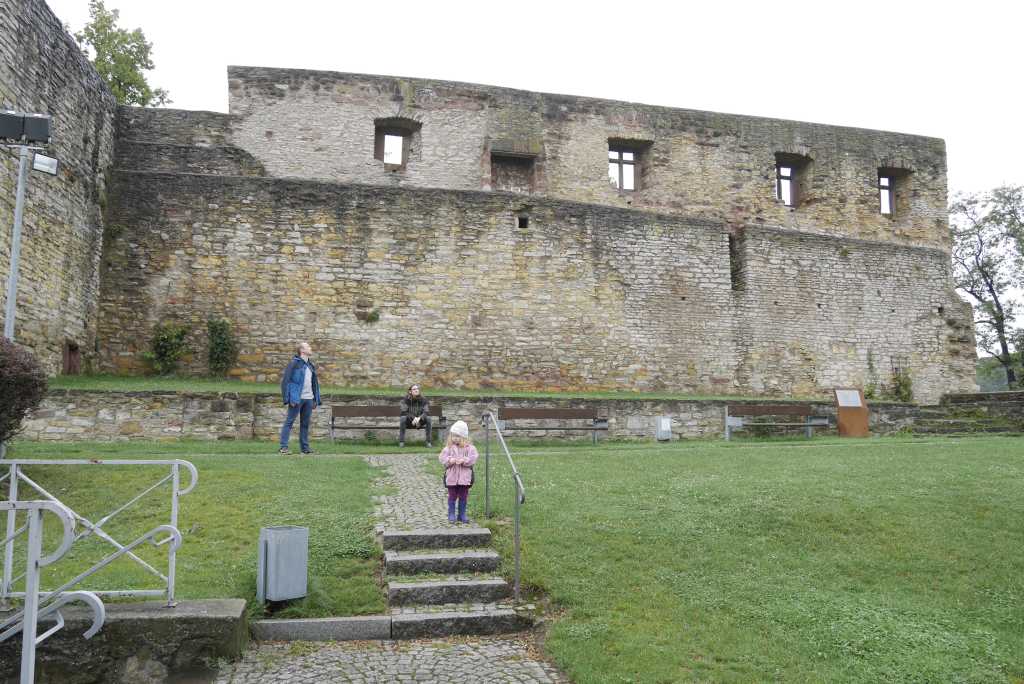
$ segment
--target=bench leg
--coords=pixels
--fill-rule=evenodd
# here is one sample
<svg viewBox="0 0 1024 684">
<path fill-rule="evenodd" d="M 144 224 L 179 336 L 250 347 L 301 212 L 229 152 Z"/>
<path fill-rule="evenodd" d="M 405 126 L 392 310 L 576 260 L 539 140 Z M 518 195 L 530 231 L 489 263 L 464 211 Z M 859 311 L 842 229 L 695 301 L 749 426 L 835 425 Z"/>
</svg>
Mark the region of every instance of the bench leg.
<svg viewBox="0 0 1024 684">
<path fill-rule="evenodd" d="M 813 425 L 808 417 L 805 431 L 806 433 L 806 437 L 809 439 L 813 437 Z"/>
</svg>

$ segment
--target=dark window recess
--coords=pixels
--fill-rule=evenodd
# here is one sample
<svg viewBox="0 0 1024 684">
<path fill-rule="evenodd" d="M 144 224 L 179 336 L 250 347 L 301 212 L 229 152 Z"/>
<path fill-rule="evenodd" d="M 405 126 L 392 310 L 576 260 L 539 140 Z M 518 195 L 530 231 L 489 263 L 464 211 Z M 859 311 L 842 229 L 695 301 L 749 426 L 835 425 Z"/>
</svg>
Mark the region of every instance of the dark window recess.
<svg viewBox="0 0 1024 684">
<path fill-rule="evenodd" d="M 62 352 L 62 373 L 65 375 L 76 375 L 81 373 L 81 354 L 79 345 L 75 342 L 65 341 Z"/>
<path fill-rule="evenodd" d="M 528 194 L 534 191 L 534 157 L 528 157 L 496 154 L 492 153 L 491 158 L 491 186 L 493 190 Z"/>
<path fill-rule="evenodd" d="M 524 215 L 520 215 L 517 219 L 517 224 L 518 228 L 523 229 L 528 228 L 529 224 L 529 217 Z"/>
<path fill-rule="evenodd" d="M 745 286 L 742 249 L 742 238 L 734 235 L 728 235 L 728 244 L 730 264 L 730 275 L 731 289 L 735 291 L 743 291 Z"/>
<path fill-rule="evenodd" d="M 776 176 L 775 193 L 776 199 L 785 206 L 796 207 L 800 204 L 806 183 L 807 171 L 811 161 L 809 157 L 785 153 L 776 153 Z"/>
</svg>

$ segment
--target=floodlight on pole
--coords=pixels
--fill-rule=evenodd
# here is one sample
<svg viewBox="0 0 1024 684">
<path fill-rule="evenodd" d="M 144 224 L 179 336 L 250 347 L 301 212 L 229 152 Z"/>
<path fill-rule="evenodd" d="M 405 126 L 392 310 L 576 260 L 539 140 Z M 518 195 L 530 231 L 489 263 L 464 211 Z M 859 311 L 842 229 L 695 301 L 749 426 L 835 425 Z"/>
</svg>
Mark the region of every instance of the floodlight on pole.
<svg viewBox="0 0 1024 684">
<path fill-rule="evenodd" d="M 38 171 L 52 175 L 57 175 L 59 164 L 58 160 L 55 158 L 43 155 L 37 152 L 33 156 L 33 170 Z"/>
</svg>

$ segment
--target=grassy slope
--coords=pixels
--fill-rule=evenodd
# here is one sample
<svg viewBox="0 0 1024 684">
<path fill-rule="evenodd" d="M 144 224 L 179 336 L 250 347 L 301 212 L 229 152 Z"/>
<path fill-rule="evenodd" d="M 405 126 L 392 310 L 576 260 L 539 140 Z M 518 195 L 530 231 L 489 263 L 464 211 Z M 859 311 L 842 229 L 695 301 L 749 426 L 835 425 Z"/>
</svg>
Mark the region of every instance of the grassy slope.
<svg viewBox="0 0 1024 684">
<path fill-rule="evenodd" d="M 310 595 L 292 604 L 277 616 L 320 616 L 382 613 L 386 604 L 376 576 L 380 555 L 372 539 L 371 499 L 373 470 L 357 455 L 329 455 L 316 458 L 280 457 L 269 444 L 240 442 L 109 444 L 76 444 L 60 445 L 20 442 L 13 445 L 10 458 L 180 458 L 190 460 L 199 469 L 199 483 L 193 492 L 181 498 L 180 528 L 185 538 L 178 557 L 177 592 L 180 598 L 228 597 L 255 598 L 256 539 L 262 526 L 295 524 L 310 527 Z M 91 520 L 110 511 L 168 472 L 164 468 L 66 467 L 37 466 L 27 471 L 36 481 Z M 169 518 L 169 485 L 165 485 L 104 527 L 123 544 Z M 45 586 L 54 587 L 114 548 L 89 538 L 77 543 L 69 557 L 44 572 Z M 154 589 L 159 585 L 127 560 L 120 560 L 88 581 L 88 588 L 120 588 L 141 582 Z M 144 546 L 139 555 L 161 570 L 166 570 L 166 554 Z"/>
<path fill-rule="evenodd" d="M 529 492 L 523 515 L 525 581 L 542 588 L 567 612 L 551 629 L 546 647 L 577 682 L 765 681 L 1021 681 L 1024 672 L 1024 442 L 1018 437 L 904 443 L 894 440 L 813 444 L 627 446 L 522 453 L 516 458 Z M 492 502 L 503 516 L 511 512 L 508 474 L 499 467 Z M 508 559 L 510 547 L 509 527 L 494 525 Z M 483 489 L 476 488 L 472 506 L 480 513 Z"/>
</svg>

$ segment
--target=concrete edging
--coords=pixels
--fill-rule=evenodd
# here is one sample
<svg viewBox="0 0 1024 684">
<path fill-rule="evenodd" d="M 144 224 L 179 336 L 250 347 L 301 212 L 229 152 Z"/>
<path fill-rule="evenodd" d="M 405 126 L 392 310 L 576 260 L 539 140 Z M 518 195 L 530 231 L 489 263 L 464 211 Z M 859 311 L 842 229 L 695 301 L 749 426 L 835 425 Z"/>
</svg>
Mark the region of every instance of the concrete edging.
<svg viewBox="0 0 1024 684">
<path fill-rule="evenodd" d="M 388 615 L 374 615 L 372 616 L 342 617 L 307 619 L 274 619 L 256 620 L 251 623 L 251 630 L 255 639 L 263 641 L 327 641 L 392 639 L 392 617 Z"/>
</svg>

